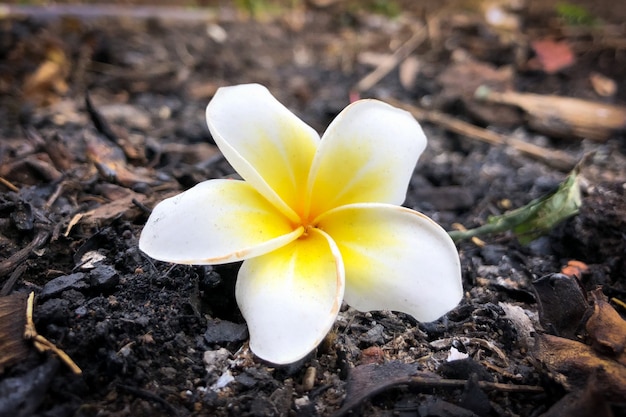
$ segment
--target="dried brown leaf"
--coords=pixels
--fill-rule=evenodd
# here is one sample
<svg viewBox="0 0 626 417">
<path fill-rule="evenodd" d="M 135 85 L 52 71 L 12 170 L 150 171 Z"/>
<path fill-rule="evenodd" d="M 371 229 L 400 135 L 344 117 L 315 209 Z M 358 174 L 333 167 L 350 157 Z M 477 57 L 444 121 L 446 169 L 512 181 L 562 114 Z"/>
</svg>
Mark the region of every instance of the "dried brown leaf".
<svg viewBox="0 0 626 417">
<path fill-rule="evenodd" d="M 558 137 L 569 138 L 575 137 L 601 141 L 606 141 L 614 132 L 626 130 L 626 107 L 622 106 L 584 100 L 575 98 L 525 93 L 519 93 L 514 91 L 496 92 L 487 87 L 476 90 L 476 97 L 494 103 L 506 104 L 519 107 L 527 113 L 530 126 L 540 132 Z"/>
<path fill-rule="evenodd" d="M 138 183 L 152 183 L 153 179 L 138 173 L 128 168 L 125 154 L 123 150 L 112 142 L 102 138 L 98 135 L 88 131 L 84 134 L 87 145 L 87 156 L 94 164 L 101 175 L 107 180 L 111 182 L 116 182 L 127 187 L 131 187 Z"/>
<path fill-rule="evenodd" d="M 69 88 L 66 82 L 69 71 L 70 64 L 64 51 L 58 45 L 51 45 L 46 52 L 45 60 L 40 64 L 36 70 L 25 78 L 23 86 L 24 95 L 29 99 L 41 104 L 47 104 L 55 100 L 56 96 L 60 94 L 65 94 Z"/>
<path fill-rule="evenodd" d="M 537 334 L 536 339 L 536 344 L 533 350 L 533 356 L 546 366 L 556 379 L 563 384 L 566 389 L 572 391 L 585 389 L 591 377 L 595 378 L 595 383 L 605 395 L 608 401 L 623 402 L 626 397 L 626 366 L 618 362 L 597 353 L 592 347 L 576 341 L 546 334 Z"/>
<path fill-rule="evenodd" d="M 565 41 L 557 41 L 550 39 L 544 39 L 542 40 L 536 40 L 531 43 L 531 46 L 537 56 L 537 63 L 540 69 L 549 74 L 553 74 L 574 64 L 576 59 L 569 43 Z"/>
<path fill-rule="evenodd" d="M 586 325 L 586 329 L 593 342 L 594 349 L 613 357 L 624 366 L 626 366 L 626 323 L 612 306 L 607 302 L 605 297 L 600 290 L 596 290 L 591 294 L 594 301 L 593 312 Z"/>
</svg>

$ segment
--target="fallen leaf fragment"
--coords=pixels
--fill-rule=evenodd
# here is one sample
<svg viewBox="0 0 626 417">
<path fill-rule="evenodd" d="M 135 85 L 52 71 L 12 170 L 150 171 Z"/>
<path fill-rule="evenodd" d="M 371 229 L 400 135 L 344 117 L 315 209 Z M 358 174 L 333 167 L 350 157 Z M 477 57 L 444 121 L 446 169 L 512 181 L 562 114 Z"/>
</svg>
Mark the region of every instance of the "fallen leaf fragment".
<svg viewBox="0 0 626 417">
<path fill-rule="evenodd" d="M 626 397 L 626 366 L 618 362 L 597 353 L 592 347 L 576 341 L 547 334 L 537 334 L 536 339 L 536 344 L 533 350 L 533 356 L 543 364 L 568 391 L 583 390 L 593 376 L 595 383 L 604 394 L 607 400 L 622 403 Z"/>
<path fill-rule="evenodd" d="M 420 70 L 421 64 L 418 58 L 414 56 L 409 56 L 400 64 L 399 69 L 399 79 L 401 84 L 406 90 L 410 90 L 414 87 Z"/>
<path fill-rule="evenodd" d="M 65 53 L 62 48 L 56 45 L 50 45 L 47 50 L 45 59 L 34 72 L 25 78 L 23 87 L 24 95 L 29 99 L 41 104 L 48 104 L 53 101 L 57 95 L 65 94 L 69 88 L 66 81 L 70 71 L 70 64 Z"/>
<path fill-rule="evenodd" d="M 112 220 L 125 215 L 133 217 L 132 209 L 138 209 L 136 203 L 143 204 L 149 199 L 143 194 L 137 193 L 127 188 L 121 187 L 110 184 L 103 188 L 103 192 L 110 201 L 99 205 L 95 208 L 88 211 L 75 214 L 70 221 L 64 233 L 68 237 L 73 227 L 80 223 L 90 227 L 100 227 L 106 224 Z"/>
<path fill-rule="evenodd" d="M 562 274 L 579 279 L 590 269 L 584 262 L 575 260 L 570 260 L 561 270 Z"/>
<path fill-rule="evenodd" d="M 575 62 L 575 57 L 570 45 L 567 41 L 557 41 L 550 39 L 544 39 L 531 42 L 531 46 L 537 57 L 538 64 L 540 69 L 549 74 L 553 74 L 574 64 Z"/>
<path fill-rule="evenodd" d="M 617 105 L 589 101 L 575 98 L 525 93 L 519 93 L 514 91 L 496 92 L 487 87 L 479 87 L 475 94 L 477 98 L 493 103 L 505 104 L 519 107 L 527 113 L 530 126 L 540 132 L 558 137 L 567 138 L 575 137 L 584 138 L 603 142 L 616 132 L 626 130 L 626 107 Z"/>
<path fill-rule="evenodd" d="M 582 391 L 571 392 L 567 394 L 553 405 L 552 405 L 548 411 L 539 417 L 560 417 L 564 416 L 571 417 L 615 417 L 600 388 L 595 383 L 595 376 L 591 380 Z"/>
<path fill-rule="evenodd" d="M 483 101 L 477 100 L 473 93 L 481 86 L 486 86 L 496 91 L 505 91 L 513 88 L 514 71 L 511 66 L 496 67 L 492 64 L 465 57 L 459 57 L 437 77 L 437 81 L 443 88 L 439 100 L 446 102 L 452 102 L 462 100 L 467 111 L 474 117 L 489 125 L 508 126 L 519 125 L 523 120 L 523 116 L 519 110 L 511 107 L 497 105 Z"/>
<path fill-rule="evenodd" d="M 153 179 L 145 175 L 140 174 L 128 168 L 126 157 L 123 150 L 115 144 L 101 137 L 97 134 L 85 131 L 85 140 L 87 144 L 87 157 L 95 166 L 102 177 L 109 182 L 116 182 L 124 186 L 131 187 L 138 183 L 153 183 Z"/>
<path fill-rule="evenodd" d="M 593 341 L 593 347 L 600 352 L 602 352 L 612 357 L 626 367 L 626 322 L 608 302 L 600 289 L 591 293 L 594 302 L 593 313 L 587 322 L 586 329 L 590 337 Z"/>
<path fill-rule="evenodd" d="M 578 213 L 581 202 L 581 198 L 578 169 L 574 169 L 570 174 L 559 186 L 555 192 L 536 199 L 526 205 L 498 216 L 491 216 L 485 225 L 472 229 L 463 231 L 459 230 L 448 232 L 455 242 L 481 235 L 511 231 L 516 235 L 521 244 L 526 244 L 548 232 L 559 223 Z"/>
</svg>

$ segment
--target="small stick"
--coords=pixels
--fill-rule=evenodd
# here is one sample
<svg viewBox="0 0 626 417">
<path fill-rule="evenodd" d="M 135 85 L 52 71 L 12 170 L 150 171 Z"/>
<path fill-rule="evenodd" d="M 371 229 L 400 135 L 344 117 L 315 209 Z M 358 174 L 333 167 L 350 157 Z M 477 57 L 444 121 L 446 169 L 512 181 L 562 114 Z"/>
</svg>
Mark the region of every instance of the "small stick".
<svg viewBox="0 0 626 417">
<path fill-rule="evenodd" d="M 12 272 L 8 280 L 5 282 L 0 291 L 0 296 L 4 297 L 8 295 L 18 279 L 24 272 L 27 268 L 27 265 L 24 263 L 22 263 Z"/>
<path fill-rule="evenodd" d="M 426 26 L 423 26 L 418 30 L 403 44 L 396 50 L 388 60 L 387 59 L 380 63 L 379 66 L 359 81 L 355 86 L 355 90 L 360 92 L 368 90 L 378 83 L 381 79 L 394 69 L 398 64 L 404 60 L 418 47 L 426 40 L 428 34 Z"/>
<path fill-rule="evenodd" d="M 485 381 L 476 381 L 480 388 L 491 391 L 512 392 L 517 392 L 540 393 L 544 392 L 543 386 L 521 385 L 501 383 L 497 383 Z M 467 384 L 467 380 L 447 379 L 436 379 L 425 377 L 414 376 L 407 380 L 408 384 L 436 388 L 453 388 L 462 387 Z"/>
<path fill-rule="evenodd" d="M 179 411 L 173 406 L 163 398 L 156 394 L 152 392 L 143 389 L 122 384 L 117 384 L 117 388 L 121 390 L 125 391 L 131 394 L 149 401 L 153 401 L 159 404 L 166 409 L 169 415 L 178 416 L 180 415 Z"/>
<path fill-rule="evenodd" d="M 19 188 L 9 181 L 2 177 L 0 177 L 0 184 L 1 184 L 8 188 L 12 191 L 17 192 L 19 192 Z"/>
<path fill-rule="evenodd" d="M 626 303 L 623 301 L 617 298 L 613 297 L 610 301 L 616 304 L 622 308 L 622 309 L 626 310 Z"/>
<path fill-rule="evenodd" d="M 41 247 L 46 242 L 50 235 L 50 233 L 46 231 L 40 230 L 35 236 L 33 240 L 25 247 L 19 250 L 6 259 L 0 263 L 0 277 L 4 276 L 7 273 L 12 270 L 30 255 L 31 252 Z"/>
<path fill-rule="evenodd" d="M 390 98 L 383 99 L 390 104 L 408 111 L 419 120 L 434 123 L 446 129 L 464 136 L 494 145 L 501 146 L 508 146 L 516 150 L 543 162 L 547 165 L 563 172 L 569 172 L 576 164 L 576 160 L 566 153 L 560 151 L 552 150 L 526 142 L 522 140 L 505 136 L 474 125 L 452 117 L 444 113 L 432 110 L 427 110 Z"/>
<path fill-rule="evenodd" d="M 333 417 L 341 417 L 347 414 L 364 400 L 394 387 L 401 386 L 405 386 L 429 389 L 437 388 L 446 389 L 456 389 L 464 387 L 467 383 L 467 380 L 435 378 L 431 376 L 426 377 L 418 376 L 401 377 L 387 384 L 383 384 L 364 395 L 358 396 L 333 414 Z M 484 381 L 476 381 L 477 385 L 482 389 L 490 391 L 497 391 L 515 393 L 543 393 L 544 389 L 540 386 L 499 383 Z"/>
</svg>

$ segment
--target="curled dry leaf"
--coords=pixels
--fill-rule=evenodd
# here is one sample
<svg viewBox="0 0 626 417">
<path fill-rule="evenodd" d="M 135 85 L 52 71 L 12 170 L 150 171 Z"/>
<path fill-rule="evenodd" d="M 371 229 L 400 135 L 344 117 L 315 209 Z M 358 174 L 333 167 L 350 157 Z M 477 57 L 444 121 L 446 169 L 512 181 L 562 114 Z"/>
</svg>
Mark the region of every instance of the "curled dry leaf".
<svg viewBox="0 0 626 417">
<path fill-rule="evenodd" d="M 594 303 L 593 312 L 586 325 L 586 329 L 593 342 L 593 346 L 597 351 L 602 352 L 612 357 L 626 367 L 626 323 L 612 306 L 607 302 L 605 297 L 599 289 L 591 293 Z"/>
<path fill-rule="evenodd" d="M 575 137 L 586 138 L 597 141 L 606 141 L 614 132 L 626 130 L 626 107 L 584 100 L 575 98 L 523 93 L 508 91 L 500 93 L 482 87 L 476 90 L 476 97 L 492 103 L 506 104 L 519 107 L 527 113 L 529 123 L 531 127 L 540 132 L 558 137 L 569 138 Z"/>
<path fill-rule="evenodd" d="M 129 169 L 125 154 L 121 148 L 97 134 L 86 131 L 85 138 L 87 145 L 87 157 L 95 166 L 102 177 L 111 182 L 116 182 L 127 187 L 131 187 L 138 183 L 144 183 L 151 184 L 155 180 L 147 175 L 143 175 L 135 172 L 140 168 L 135 168 Z"/>
<path fill-rule="evenodd" d="M 626 366 L 618 362 L 597 353 L 592 347 L 576 341 L 546 334 L 538 334 L 536 338 L 536 344 L 533 351 L 533 356 L 546 366 L 556 379 L 562 383 L 566 389 L 571 391 L 584 389 L 592 376 L 605 394 L 606 399 L 610 401 L 623 402 L 626 397 Z"/>
<path fill-rule="evenodd" d="M 70 72 L 70 64 L 65 53 L 61 47 L 53 44 L 49 46 L 44 60 L 33 73 L 25 78 L 23 86 L 23 91 L 26 98 L 40 104 L 48 104 L 56 100 L 58 96 L 66 93 L 69 89 L 66 80 Z"/>
</svg>

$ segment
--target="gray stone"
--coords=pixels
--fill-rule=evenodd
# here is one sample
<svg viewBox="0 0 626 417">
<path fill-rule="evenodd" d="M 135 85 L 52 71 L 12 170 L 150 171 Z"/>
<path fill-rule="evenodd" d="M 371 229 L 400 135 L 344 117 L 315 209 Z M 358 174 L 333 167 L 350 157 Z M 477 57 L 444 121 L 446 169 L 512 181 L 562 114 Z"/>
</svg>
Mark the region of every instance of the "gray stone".
<svg viewBox="0 0 626 417">
<path fill-rule="evenodd" d="M 43 299 L 58 295 L 67 290 L 73 289 L 78 290 L 84 289 L 89 286 L 85 280 L 85 273 L 80 272 L 69 275 L 61 276 L 53 279 L 45 284 L 39 296 Z"/>
<path fill-rule="evenodd" d="M 243 324 L 239 324 L 227 321 L 215 320 L 208 323 L 204 336 L 204 337 L 207 342 L 211 344 L 227 342 L 237 342 L 246 340 L 248 337 L 247 325 Z"/>
<path fill-rule="evenodd" d="M 89 273 L 90 279 L 90 283 L 93 288 L 98 291 L 109 291 L 114 289 L 119 283 L 119 274 L 116 269 L 109 265 L 99 265 Z"/>
</svg>

